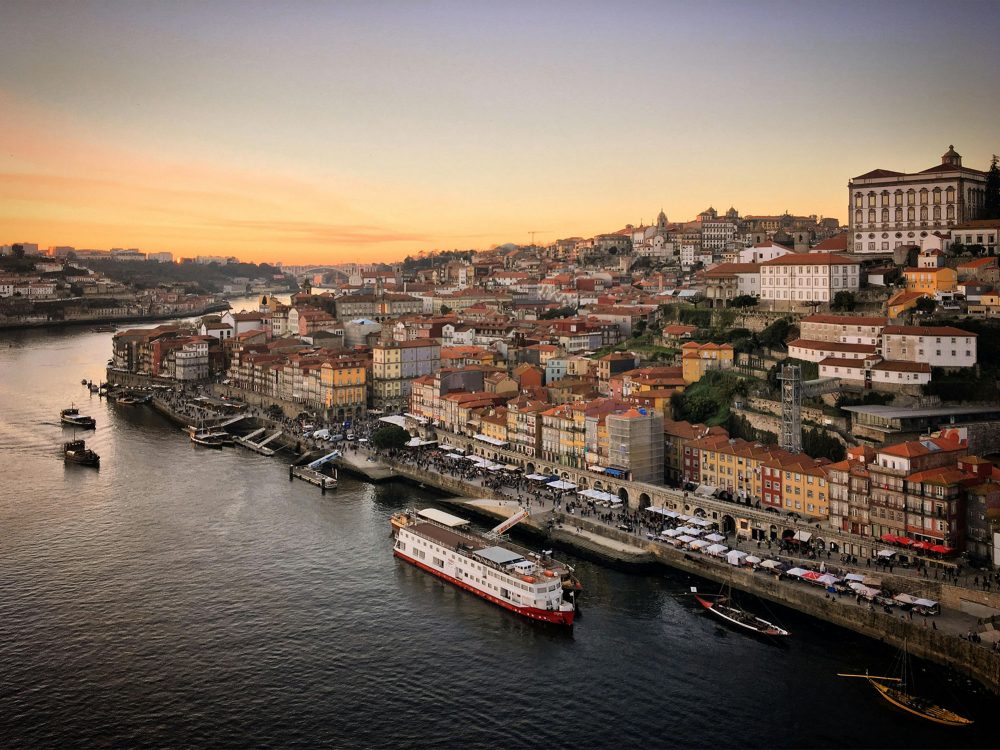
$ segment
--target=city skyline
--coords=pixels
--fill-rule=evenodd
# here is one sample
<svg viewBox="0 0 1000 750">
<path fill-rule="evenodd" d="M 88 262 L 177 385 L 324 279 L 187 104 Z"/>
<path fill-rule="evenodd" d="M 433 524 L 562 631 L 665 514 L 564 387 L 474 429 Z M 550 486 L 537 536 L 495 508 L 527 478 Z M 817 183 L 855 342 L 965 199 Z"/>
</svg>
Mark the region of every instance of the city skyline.
<svg viewBox="0 0 1000 750">
<path fill-rule="evenodd" d="M 510 5 L 500 8 L 452 3 L 315 6 L 246 4 L 7 3 L 0 12 L 0 103 L 4 108 L 0 219 L 7 241 L 86 247 L 132 247 L 181 255 L 216 254 L 292 264 L 391 261 L 422 250 L 484 248 L 500 243 L 590 235 L 653 219 L 661 206 L 672 220 L 688 220 L 710 205 L 753 213 L 815 213 L 847 221 L 847 179 L 871 169 L 917 170 L 932 166 L 953 142 L 968 166 L 984 170 L 997 146 L 988 125 L 1000 112 L 991 90 L 999 22 L 978 3 L 956 3 L 944 9 L 929 3 L 755 4 Z"/>
</svg>

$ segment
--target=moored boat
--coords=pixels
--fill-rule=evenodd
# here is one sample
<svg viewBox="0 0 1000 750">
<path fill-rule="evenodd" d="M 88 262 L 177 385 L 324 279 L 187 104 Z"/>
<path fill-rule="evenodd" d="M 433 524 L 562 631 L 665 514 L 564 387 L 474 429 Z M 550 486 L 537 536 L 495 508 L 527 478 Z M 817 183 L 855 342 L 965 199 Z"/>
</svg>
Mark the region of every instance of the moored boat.
<svg viewBox="0 0 1000 750">
<path fill-rule="evenodd" d="M 84 440 L 80 439 L 64 443 L 64 461 L 90 466 L 99 466 L 100 456 L 92 450 L 87 448 Z"/>
<path fill-rule="evenodd" d="M 81 415 L 78 409 L 73 407 L 61 410 L 60 415 L 61 422 L 66 425 L 86 429 L 92 429 L 96 428 L 96 421 L 93 417 Z"/>
<path fill-rule="evenodd" d="M 697 593 L 696 589 L 692 588 L 692 592 L 697 602 L 709 612 L 729 625 L 739 628 L 767 638 L 789 636 L 788 631 L 741 608 L 736 606 L 724 595 L 712 598 Z"/>
<path fill-rule="evenodd" d="M 504 539 L 497 530 L 508 528 L 514 524 L 508 520 L 486 535 L 460 528 L 468 524 L 466 520 L 435 509 L 397 513 L 390 520 L 395 540 L 393 554 L 419 568 L 501 607 L 533 620 L 571 626 L 576 615 L 575 585 L 564 591 L 564 580 L 575 581 L 572 569 L 545 554 L 533 553 Z M 522 518 L 527 514 L 523 511 L 518 516 Z"/>
<path fill-rule="evenodd" d="M 911 714 L 938 724 L 955 727 L 971 725 L 975 722 L 908 691 L 907 686 L 907 676 L 913 672 L 909 667 L 909 657 L 905 642 L 897 659 L 895 672 L 900 676 L 885 676 L 871 675 L 867 671 L 863 674 L 837 674 L 841 677 L 865 679 L 881 697 L 891 704 Z"/>
<path fill-rule="evenodd" d="M 221 448 L 227 444 L 233 444 L 233 439 L 229 434 L 222 431 L 214 431 L 206 429 L 197 429 L 189 428 L 189 432 L 191 441 L 198 445 L 214 448 Z"/>
</svg>

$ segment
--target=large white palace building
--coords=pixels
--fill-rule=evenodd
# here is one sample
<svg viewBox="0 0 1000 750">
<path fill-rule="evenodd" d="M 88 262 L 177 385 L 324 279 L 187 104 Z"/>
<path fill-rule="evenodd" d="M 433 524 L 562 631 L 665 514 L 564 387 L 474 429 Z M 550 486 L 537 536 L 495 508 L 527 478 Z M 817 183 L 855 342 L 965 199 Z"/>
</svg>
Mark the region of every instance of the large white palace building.
<svg viewBox="0 0 1000 750">
<path fill-rule="evenodd" d="M 937 231 L 943 231 L 978 218 L 984 203 L 986 172 L 962 166 L 962 158 L 951 145 L 941 159 L 941 164 L 910 174 L 883 169 L 877 169 L 849 180 L 849 247 L 853 253 L 885 253 L 900 245 L 919 244 L 922 238 Z"/>
</svg>

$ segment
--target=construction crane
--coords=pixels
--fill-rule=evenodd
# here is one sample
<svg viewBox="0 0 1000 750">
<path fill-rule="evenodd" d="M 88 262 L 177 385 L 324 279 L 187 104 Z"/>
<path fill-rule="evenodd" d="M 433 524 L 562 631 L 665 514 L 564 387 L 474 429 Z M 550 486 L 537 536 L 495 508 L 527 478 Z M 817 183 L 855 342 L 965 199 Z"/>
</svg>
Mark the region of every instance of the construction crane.
<svg viewBox="0 0 1000 750">
<path fill-rule="evenodd" d="M 531 230 L 528 232 L 531 239 L 531 246 L 535 246 L 535 235 L 541 233 L 545 233 L 549 230 Z"/>
</svg>

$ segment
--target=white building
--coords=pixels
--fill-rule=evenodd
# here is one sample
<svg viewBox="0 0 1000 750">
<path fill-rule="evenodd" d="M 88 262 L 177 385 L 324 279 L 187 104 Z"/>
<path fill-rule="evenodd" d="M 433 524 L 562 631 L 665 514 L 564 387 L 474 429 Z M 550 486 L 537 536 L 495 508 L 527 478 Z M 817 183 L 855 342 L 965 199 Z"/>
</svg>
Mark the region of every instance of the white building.
<svg viewBox="0 0 1000 750">
<path fill-rule="evenodd" d="M 986 176 L 984 172 L 963 166 L 961 157 L 951 146 L 941 159 L 941 164 L 912 174 L 883 169 L 877 169 L 849 180 L 849 240 L 853 253 L 889 252 L 898 245 L 919 243 L 920 239 L 936 231 L 947 232 L 950 228 L 978 218 L 984 201 Z"/>
<path fill-rule="evenodd" d="M 878 343 L 882 330 L 888 322 L 887 318 L 849 315 L 816 314 L 803 317 L 800 322 L 800 334 L 802 339 L 818 341 L 874 345 Z"/>
<path fill-rule="evenodd" d="M 959 368 L 976 366 L 977 360 L 977 335 L 954 327 L 887 326 L 882 330 L 881 353 L 885 359 L 900 362 L 912 362 L 923 363 L 933 367 Z"/>
<path fill-rule="evenodd" d="M 750 247 L 744 248 L 738 251 L 736 262 L 743 263 L 762 263 L 776 258 L 785 256 L 795 252 L 786 246 L 770 242 L 756 244 Z"/>
<path fill-rule="evenodd" d="M 760 278 L 762 299 L 792 303 L 817 302 L 830 303 L 839 291 L 856 292 L 860 287 L 859 260 L 850 257 L 828 253 L 812 253 L 808 254 L 788 254 L 762 263 Z"/>
<path fill-rule="evenodd" d="M 206 379 L 209 374 L 209 350 L 207 341 L 197 341 L 183 345 L 181 349 L 174 352 L 175 364 L 175 379 L 184 381 Z"/>
</svg>

